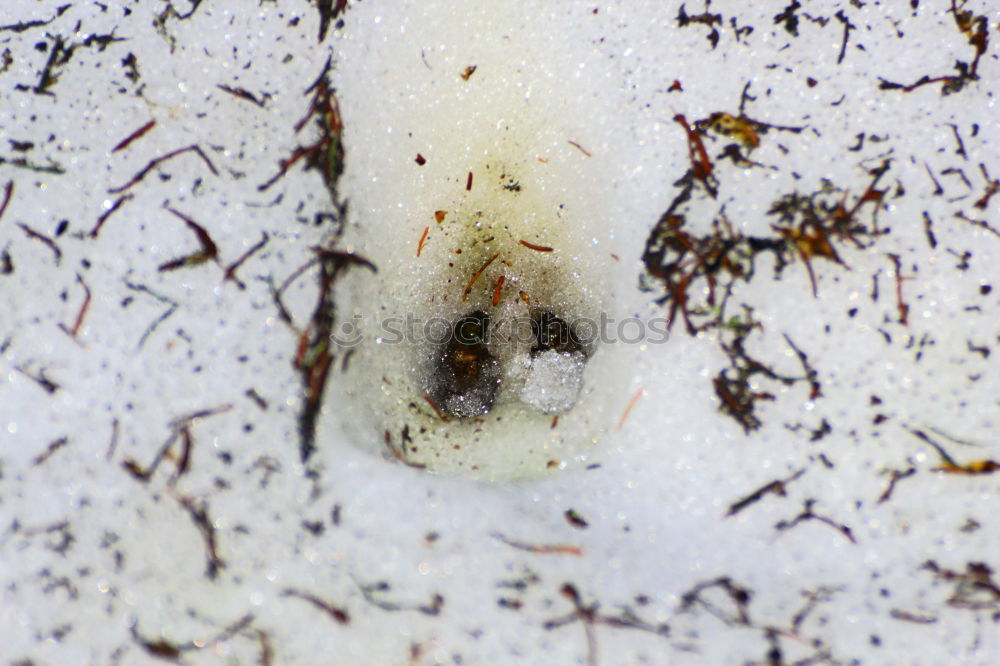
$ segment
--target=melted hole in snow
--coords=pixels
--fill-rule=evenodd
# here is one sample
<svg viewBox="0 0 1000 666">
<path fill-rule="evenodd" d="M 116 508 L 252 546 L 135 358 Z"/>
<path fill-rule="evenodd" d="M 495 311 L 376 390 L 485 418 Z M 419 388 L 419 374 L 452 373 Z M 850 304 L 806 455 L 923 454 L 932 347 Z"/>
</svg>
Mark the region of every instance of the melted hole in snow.
<svg viewBox="0 0 1000 666">
<path fill-rule="evenodd" d="M 423 238 L 419 257 L 411 244 L 397 244 L 395 235 L 376 234 L 360 239 L 355 248 L 379 266 L 377 275 L 350 274 L 340 289 L 340 313 L 352 313 L 364 334 L 345 375 L 333 379 L 344 391 L 340 418 L 357 439 L 382 447 L 387 455 L 430 470 L 493 479 L 525 478 L 586 461 L 609 420 L 600 389 L 608 384 L 590 368 L 603 351 L 597 333 L 607 291 L 601 263 L 569 222 L 566 204 L 543 197 L 551 182 L 541 164 L 519 170 L 515 179 L 513 166 L 498 167 L 491 159 L 480 168 L 480 185 L 470 193 L 457 187 L 457 200 L 427 206 L 428 234 L 418 225 L 407 225 L 411 239 Z M 448 210 L 439 223 L 433 216 L 439 210 Z"/>
<path fill-rule="evenodd" d="M 493 409 L 499 388 L 505 381 L 515 388 L 503 392 L 544 414 L 557 414 L 571 409 L 579 396 L 587 357 L 576 333 L 568 322 L 546 310 L 537 309 L 530 316 L 530 328 L 525 331 L 524 322 L 510 319 L 494 322 L 490 314 L 479 310 L 460 318 L 453 327 L 449 339 L 436 350 L 424 383 L 431 404 L 448 417 L 470 418 L 487 414 Z"/>
<path fill-rule="evenodd" d="M 351 440 L 378 453 L 431 471 L 498 480 L 530 477 L 590 462 L 617 418 L 635 366 L 615 346 L 600 341 L 601 323 L 616 305 L 615 289 L 635 289 L 635 270 L 616 258 L 634 250 L 615 237 L 614 164 L 578 147 L 602 142 L 590 117 L 589 95 L 574 87 L 580 63 L 528 36 L 510 13 L 486 4 L 476 20 L 453 32 L 413 15 L 411 28 L 428 30 L 410 39 L 450 46 L 426 50 L 430 63 L 393 52 L 376 39 L 358 55 L 350 39 L 342 44 L 343 78 L 337 82 L 344 122 L 345 170 L 339 190 L 350 203 L 348 226 L 342 245 L 375 263 L 378 273 L 350 272 L 337 285 L 338 320 L 360 332 L 345 373 L 330 376 L 330 403 L 337 425 Z M 471 62 L 479 65 L 471 78 L 458 76 Z"/>
</svg>

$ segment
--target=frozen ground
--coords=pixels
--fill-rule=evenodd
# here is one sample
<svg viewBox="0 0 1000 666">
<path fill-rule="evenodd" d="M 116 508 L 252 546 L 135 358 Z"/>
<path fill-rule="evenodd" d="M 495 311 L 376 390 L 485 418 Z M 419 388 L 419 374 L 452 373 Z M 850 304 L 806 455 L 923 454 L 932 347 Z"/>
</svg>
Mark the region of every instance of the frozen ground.
<svg viewBox="0 0 1000 666">
<path fill-rule="evenodd" d="M 336 2 L 91 2 L 6 0 L 0 20 L 0 664 L 601 664 L 992 664 L 1000 661 L 1000 601 L 997 463 L 1000 219 L 998 15 L 991 1 L 739 3 L 353 2 L 337 17 Z M 429 473 L 395 428 L 382 443 L 379 411 L 361 408 L 397 361 L 330 358 L 321 334 L 343 323 L 347 295 L 377 310 L 391 295 L 426 295 L 417 258 L 439 262 L 434 213 L 441 199 L 465 200 L 465 174 L 494 153 L 524 168 L 523 193 L 568 212 L 553 252 L 579 276 L 551 288 L 583 289 L 615 318 L 674 317 L 667 343 L 604 344 L 588 360 L 580 401 L 551 428 L 551 449 L 538 450 L 513 424 L 489 429 L 477 454 L 499 481 Z M 330 56 L 344 133 L 325 104 L 324 66 Z M 496 143 L 489 133 L 502 119 L 516 140 Z M 524 284 L 546 284 L 528 253 Z M 303 465 L 304 431 L 315 425 L 315 450 Z M 406 404 L 390 418 L 417 418 Z M 344 140 L 343 178 L 334 147 Z M 375 262 L 374 274 L 348 252 Z"/>
</svg>

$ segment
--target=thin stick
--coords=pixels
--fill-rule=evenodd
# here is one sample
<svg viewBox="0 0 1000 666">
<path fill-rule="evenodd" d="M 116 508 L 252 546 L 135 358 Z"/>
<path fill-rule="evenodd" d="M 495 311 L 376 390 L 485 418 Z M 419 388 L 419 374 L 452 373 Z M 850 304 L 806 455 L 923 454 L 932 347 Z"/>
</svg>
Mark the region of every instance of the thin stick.
<svg viewBox="0 0 1000 666">
<path fill-rule="evenodd" d="M 530 249 L 541 252 L 552 252 L 554 248 L 547 246 L 543 246 L 534 244 L 529 242 L 522 239 L 523 240 L 518 240 L 520 244 Z"/>
<path fill-rule="evenodd" d="M 419 258 L 421 254 L 424 244 L 429 232 L 429 226 L 426 226 L 424 229 L 419 241 L 417 250 L 416 255 Z"/>
<path fill-rule="evenodd" d="M 638 388 L 631 399 L 623 411 L 621 415 L 616 428 L 616 432 L 621 430 L 625 422 L 633 409 L 640 399 L 645 395 L 645 390 L 642 388 Z"/>
<path fill-rule="evenodd" d="M 499 255 L 499 253 L 495 253 L 490 259 L 486 261 L 482 267 L 471 277 L 463 292 L 462 301 L 465 302 L 470 294 L 474 284 L 488 267 Z"/>
</svg>

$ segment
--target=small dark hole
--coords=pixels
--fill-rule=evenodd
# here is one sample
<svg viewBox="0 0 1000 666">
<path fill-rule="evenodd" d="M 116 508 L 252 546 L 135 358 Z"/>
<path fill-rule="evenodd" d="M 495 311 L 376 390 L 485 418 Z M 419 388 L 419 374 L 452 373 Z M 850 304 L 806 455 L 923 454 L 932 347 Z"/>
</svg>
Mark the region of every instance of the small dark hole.
<svg viewBox="0 0 1000 666">
<path fill-rule="evenodd" d="M 435 363 L 435 367 L 429 382 L 428 393 L 442 412 L 453 417 L 468 418 L 488 413 L 492 407 L 500 381 L 500 367 L 498 361 L 489 351 L 486 343 L 491 317 L 482 311 L 475 311 L 458 320 L 453 327 L 451 336 L 444 344 Z"/>
<path fill-rule="evenodd" d="M 531 320 L 532 332 L 536 342 L 531 351 L 532 355 L 552 350 L 564 353 L 584 352 L 579 339 L 568 322 L 549 311 L 540 310 L 533 312 Z"/>
</svg>

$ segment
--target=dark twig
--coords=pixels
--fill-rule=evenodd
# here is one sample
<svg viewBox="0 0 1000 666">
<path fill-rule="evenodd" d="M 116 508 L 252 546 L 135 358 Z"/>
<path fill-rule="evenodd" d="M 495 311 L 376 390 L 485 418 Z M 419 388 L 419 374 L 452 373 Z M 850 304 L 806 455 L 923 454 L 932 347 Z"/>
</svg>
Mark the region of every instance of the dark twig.
<svg viewBox="0 0 1000 666">
<path fill-rule="evenodd" d="M 107 191 L 111 194 L 118 194 L 124 192 L 143 180 L 149 173 L 163 163 L 173 158 L 188 152 L 193 152 L 198 155 L 207 166 L 213 175 L 219 176 L 217 169 L 198 145 L 192 145 L 168 153 L 149 162 L 143 169 L 138 172 L 127 182 L 121 186 L 112 188 Z"/>
</svg>

